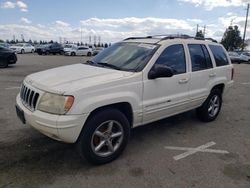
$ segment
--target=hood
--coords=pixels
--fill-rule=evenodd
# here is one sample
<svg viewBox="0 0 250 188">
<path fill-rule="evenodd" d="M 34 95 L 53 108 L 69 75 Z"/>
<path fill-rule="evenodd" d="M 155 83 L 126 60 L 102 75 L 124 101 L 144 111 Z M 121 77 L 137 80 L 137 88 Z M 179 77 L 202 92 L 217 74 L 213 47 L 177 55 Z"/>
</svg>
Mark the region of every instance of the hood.
<svg viewBox="0 0 250 188">
<path fill-rule="evenodd" d="M 76 64 L 74 65 L 65 66 L 61 67 L 52 69 L 32 74 L 26 77 L 25 82 L 39 89 L 53 93 L 62 94 L 68 91 L 71 91 L 98 85 L 106 83 L 111 82 L 133 74 L 134 73 L 121 71 L 105 68 L 99 67 L 83 64 Z"/>
</svg>

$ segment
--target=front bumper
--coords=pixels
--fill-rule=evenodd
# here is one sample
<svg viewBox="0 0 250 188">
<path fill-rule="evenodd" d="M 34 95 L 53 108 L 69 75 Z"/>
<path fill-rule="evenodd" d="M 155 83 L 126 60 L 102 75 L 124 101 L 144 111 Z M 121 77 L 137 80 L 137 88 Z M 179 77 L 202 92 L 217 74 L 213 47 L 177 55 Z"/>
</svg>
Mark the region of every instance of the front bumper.
<svg viewBox="0 0 250 188">
<path fill-rule="evenodd" d="M 15 53 L 14 53 L 10 55 L 9 58 L 9 62 L 7 63 L 11 64 L 15 64 L 17 61 L 17 57 Z"/>
<path fill-rule="evenodd" d="M 71 52 L 70 51 L 66 51 L 65 50 L 64 55 L 69 56 L 71 55 Z"/>
<path fill-rule="evenodd" d="M 16 99 L 16 101 L 17 106 L 22 110 L 23 110 L 25 119 L 27 124 L 31 125 L 33 127 L 43 134 L 53 139 L 69 143 L 74 143 L 78 140 L 77 139 L 88 116 L 88 114 L 76 115 L 55 115 L 43 112 L 36 110 L 32 112 L 23 105 L 19 93 Z"/>
</svg>

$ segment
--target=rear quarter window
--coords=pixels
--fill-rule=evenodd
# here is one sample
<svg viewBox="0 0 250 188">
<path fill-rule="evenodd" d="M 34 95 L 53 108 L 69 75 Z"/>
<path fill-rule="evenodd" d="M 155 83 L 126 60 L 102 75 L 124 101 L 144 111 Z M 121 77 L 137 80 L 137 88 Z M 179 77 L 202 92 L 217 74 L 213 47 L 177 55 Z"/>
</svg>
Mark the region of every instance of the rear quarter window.
<svg viewBox="0 0 250 188">
<path fill-rule="evenodd" d="M 224 50 L 221 46 L 215 45 L 209 45 L 209 47 L 211 50 L 213 54 L 216 64 L 216 66 L 224 66 L 229 64 L 229 63 L 228 59 Z"/>
</svg>

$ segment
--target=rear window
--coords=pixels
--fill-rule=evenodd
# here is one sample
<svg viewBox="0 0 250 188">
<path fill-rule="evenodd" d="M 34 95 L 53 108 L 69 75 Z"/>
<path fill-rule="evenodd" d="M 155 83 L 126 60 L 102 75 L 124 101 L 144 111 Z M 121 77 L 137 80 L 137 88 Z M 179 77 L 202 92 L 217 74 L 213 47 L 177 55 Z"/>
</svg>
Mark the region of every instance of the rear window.
<svg viewBox="0 0 250 188">
<path fill-rule="evenodd" d="M 212 52 L 216 62 L 216 66 L 224 66 L 229 64 L 229 62 L 225 53 L 225 52 L 221 46 L 215 45 L 209 45 L 209 49 L 210 48 Z"/>
</svg>

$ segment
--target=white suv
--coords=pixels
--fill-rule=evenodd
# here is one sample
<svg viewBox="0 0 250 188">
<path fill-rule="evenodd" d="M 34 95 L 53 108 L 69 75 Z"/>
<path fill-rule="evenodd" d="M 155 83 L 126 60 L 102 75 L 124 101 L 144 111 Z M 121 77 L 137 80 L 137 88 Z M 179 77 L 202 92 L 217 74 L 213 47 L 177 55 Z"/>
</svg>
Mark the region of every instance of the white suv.
<svg viewBox="0 0 250 188">
<path fill-rule="evenodd" d="M 152 122 L 193 109 L 197 110 L 198 117 L 204 121 L 213 121 L 219 113 L 222 105 L 222 96 L 233 83 L 234 70 L 229 57 L 222 45 L 211 41 L 199 40 L 185 36 L 177 36 L 159 37 L 149 36 L 151 37 L 129 38 L 115 44 L 103 51 L 86 63 L 61 67 L 29 75 L 25 79 L 16 100 L 16 108 L 18 117 L 25 123 L 29 124 L 42 133 L 54 139 L 69 143 L 77 143 L 80 155 L 92 163 L 99 164 L 110 162 L 119 156 L 124 149 L 129 138 L 131 128 Z"/>
</svg>

